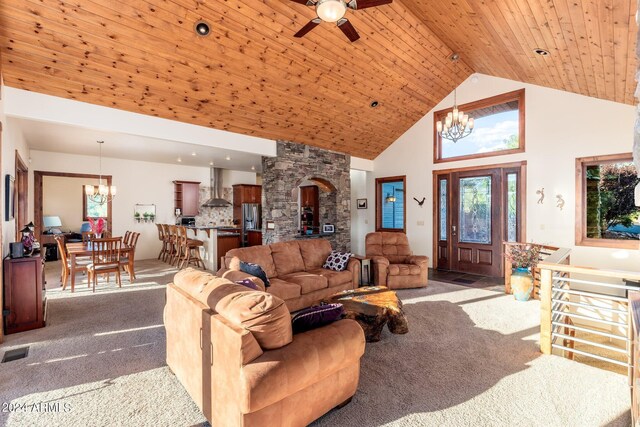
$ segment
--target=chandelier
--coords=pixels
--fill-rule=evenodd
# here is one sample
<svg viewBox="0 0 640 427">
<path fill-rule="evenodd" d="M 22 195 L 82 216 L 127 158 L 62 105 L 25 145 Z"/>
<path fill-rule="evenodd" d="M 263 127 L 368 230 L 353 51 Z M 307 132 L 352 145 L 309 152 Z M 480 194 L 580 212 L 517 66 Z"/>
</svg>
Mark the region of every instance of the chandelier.
<svg viewBox="0 0 640 427">
<path fill-rule="evenodd" d="M 88 198 L 93 202 L 102 205 L 108 202 L 112 201 L 116 194 L 116 187 L 114 186 L 103 185 L 102 180 L 102 172 L 101 168 L 102 164 L 102 146 L 104 143 L 104 141 L 96 141 L 99 145 L 99 185 L 96 186 L 92 184 L 85 185 L 85 193 Z"/>
<path fill-rule="evenodd" d="M 454 104 L 451 112 L 447 113 L 444 122 L 439 119 L 436 123 L 436 129 L 441 138 L 447 139 L 453 141 L 454 143 L 467 136 L 472 132 L 474 125 L 474 119 L 469 117 L 469 116 L 458 109 L 456 88 L 454 88 Z M 457 62 L 460 56 L 456 53 L 449 57 L 453 63 L 457 71 Z"/>
</svg>

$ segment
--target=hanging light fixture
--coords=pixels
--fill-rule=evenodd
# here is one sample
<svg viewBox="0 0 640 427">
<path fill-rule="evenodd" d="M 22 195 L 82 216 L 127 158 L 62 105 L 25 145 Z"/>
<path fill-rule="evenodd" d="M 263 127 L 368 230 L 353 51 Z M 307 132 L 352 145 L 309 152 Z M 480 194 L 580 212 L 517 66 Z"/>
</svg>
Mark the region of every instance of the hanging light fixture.
<svg viewBox="0 0 640 427">
<path fill-rule="evenodd" d="M 108 202 L 112 201 L 116 194 L 116 187 L 114 186 L 103 185 L 102 180 L 102 172 L 101 168 L 102 164 L 102 144 L 104 144 L 104 141 L 96 141 L 99 145 L 99 185 L 96 186 L 92 184 L 85 185 L 85 193 L 88 198 L 93 202 L 102 205 Z"/>
<path fill-rule="evenodd" d="M 448 113 L 444 120 L 444 122 L 440 120 L 436 122 L 436 129 L 441 138 L 447 139 L 453 141 L 454 143 L 467 136 L 472 132 L 474 125 L 474 119 L 465 114 L 458 109 L 456 88 L 454 88 L 454 104 L 451 112 Z M 457 71 L 457 62 L 460 56 L 456 53 L 449 57 L 454 64 L 455 71 Z"/>
<path fill-rule="evenodd" d="M 389 203 L 395 203 L 396 201 L 396 197 L 390 193 L 388 193 L 385 199 L 386 202 Z"/>
</svg>

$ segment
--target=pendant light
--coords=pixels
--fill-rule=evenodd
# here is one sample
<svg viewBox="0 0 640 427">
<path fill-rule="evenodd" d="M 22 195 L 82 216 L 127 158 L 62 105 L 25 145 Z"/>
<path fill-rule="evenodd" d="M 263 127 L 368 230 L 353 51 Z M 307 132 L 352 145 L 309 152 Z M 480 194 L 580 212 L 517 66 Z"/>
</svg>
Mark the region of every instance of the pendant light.
<svg viewBox="0 0 640 427">
<path fill-rule="evenodd" d="M 88 198 L 93 202 L 102 205 L 111 201 L 112 201 L 116 194 L 116 187 L 112 185 L 113 186 L 104 185 L 102 181 L 102 146 L 104 143 L 104 141 L 96 141 L 99 145 L 99 185 L 96 186 L 92 184 L 85 185 L 85 193 Z"/>
<path fill-rule="evenodd" d="M 467 136 L 473 131 L 474 123 L 474 119 L 460 111 L 457 105 L 457 88 L 454 88 L 454 104 L 451 112 L 449 112 L 445 118 L 444 122 L 440 120 L 436 122 L 436 129 L 441 138 L 453 141 L 454 143 Z M 452 55 L 450 59 L 454 64 L 454 69 L 457 75 L 457 61 L 459 60 L 459 56 L 457 53 Z"/>
</svg>

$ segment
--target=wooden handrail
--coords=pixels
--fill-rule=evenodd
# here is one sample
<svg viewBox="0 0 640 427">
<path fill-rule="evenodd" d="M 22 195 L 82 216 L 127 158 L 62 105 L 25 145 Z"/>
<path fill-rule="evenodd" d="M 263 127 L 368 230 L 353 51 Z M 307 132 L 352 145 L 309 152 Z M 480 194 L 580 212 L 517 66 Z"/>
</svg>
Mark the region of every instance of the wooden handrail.
<svg viewBox="0 0 640 427">
<path fill-rule="evenodd" d="M 625 279 L 635 281 L 640 281 L 640 273 L 621 270 L 614 270 L 602 269 L 591 267 L 585 267 L 562 264 L 554 263 L 546 260 L 538 264 L 538 268 L 542 270 L 550 270 L 569 273 L 583 274 L 587 275 L 620 279 Z"/>
</svg>

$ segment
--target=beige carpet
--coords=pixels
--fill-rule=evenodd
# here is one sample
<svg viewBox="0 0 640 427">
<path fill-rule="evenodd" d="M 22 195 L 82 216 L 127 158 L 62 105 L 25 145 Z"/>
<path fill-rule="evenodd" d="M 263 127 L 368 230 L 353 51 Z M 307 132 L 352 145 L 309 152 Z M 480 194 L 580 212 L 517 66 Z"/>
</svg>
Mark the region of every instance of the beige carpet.
<svg viewBox="0 0 640 427">
<path fill-rule="evenodd" d="M 318 426 L 465 426 L 574 426 L 629 425 L 629 391 L 625 376 L 570 361 L 557 356 L 542 356 L 537 350 L 538 301 L 518 303 L 511 297 L 496 292 L 434 282 L 427 289 L 400 291 L 410 323 L 410 333 L 402 336 L 392 335 L 385 331 L 381 342 L 368 345 L 362 364 L 359 390 L 351 404 L 326 415 L 314 424 Z M 203 423 L 203 416 L 164 364 L 165 355 L 162 310 L 164 303 L 164 286 L 176 271 L 154 261 L 143 261 L 137 267 L 139 280 L 119 290 L 112 284 L 101 283 L 95 295 L 80 284 L 73 296 L 58 289 L 50 289 L 49 322 L 47 328 L 8 336 L 0 352 L 23 345 L 30 345 L 30 355 L 25 359 L 0 365 L 0 402 L 9 402 L 21 406 L 16 413 L 0 412 L 0 425 L 94 426 L 117 425 L 189 426 Z M 42 413 L 42 407 L 22 407 L 26 403 L 47 403 L 55 412 Z M 53 271 L 48 285 L 53 285 L 58 271 Z"/>
</svg>

